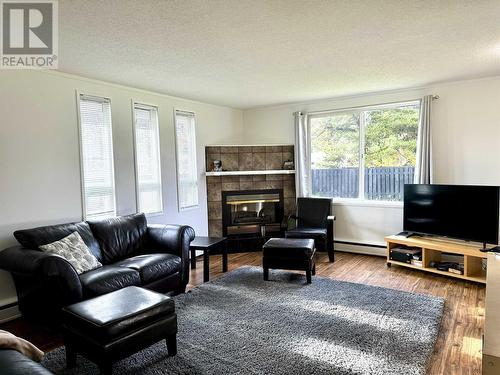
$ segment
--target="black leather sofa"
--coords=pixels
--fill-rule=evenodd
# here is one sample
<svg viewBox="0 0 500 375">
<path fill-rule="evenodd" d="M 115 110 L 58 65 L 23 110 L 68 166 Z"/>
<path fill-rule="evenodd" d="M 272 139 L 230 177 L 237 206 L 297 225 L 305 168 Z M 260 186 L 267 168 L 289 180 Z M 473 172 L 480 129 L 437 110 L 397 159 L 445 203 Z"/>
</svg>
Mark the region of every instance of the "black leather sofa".
<svg viewBox="0 0 500 375">
<path fill-rule="evenodd" d="M 105 220 L 63 224 L 16 231 L 14 236 L 22 246 L 11 247 L 0 252 L 0 268 L 11 272 L 16 286 L 20 311 L 29 318 L 46 322 L 58 322 L 61 307 L 129 286 L 140 286 L 162 293 L 178 294 L 184 292 L 189 279 L 189 247 L 196 234 L 190 226 L 168 225 L 148 225 L 144 214 L 135 214 Z M 38 247 L 61 239 L 77 230 L 90 250 L 104 266 L 78 275 L 72 265 L 60 256 L 42 252 Z"/>
<path fill-rule="evenodd" d="M 24 375 L 28 374 L 35 375 L 50 375 L 53 373 L 46 369 L 42 365 L 30 359 L 19 352 L 15 350 L 9 349 L 0 349 L 0 373 L 3 375 Z"/>
</svg>

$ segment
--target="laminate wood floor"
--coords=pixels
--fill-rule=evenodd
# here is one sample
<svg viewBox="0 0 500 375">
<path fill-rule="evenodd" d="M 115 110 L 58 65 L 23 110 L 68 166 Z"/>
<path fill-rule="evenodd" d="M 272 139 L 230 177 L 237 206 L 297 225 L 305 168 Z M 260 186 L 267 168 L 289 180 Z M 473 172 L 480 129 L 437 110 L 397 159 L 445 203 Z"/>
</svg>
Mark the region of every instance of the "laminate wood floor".
<svg viewBox="0 0 500 375">
<path fill-rule="evenodd" d="M 484 325 L 484 311 L 485 287 L 479 284 L 427 273 L 398 266 L 386 267 L 385 258 L 373 256 L 336 252 L 336 261 L 329 264 L 327 254 L 319 253 L 317 260 L 317 275 L 339 280 L 378 286 L 441 297 L 445 298 L 445 310 L 439 334 L 428 371 L 428 375 L 464 375 L 481 374 L 481 341 Z M 51 332 L 20 319 L 1 325 L 0 329 L 5 329 L 31 341 L 47 352 L 61 344 L 60 338 Z M 244 265 L 261 266 L 261 252 L 229 254 L 229 271 Z M 197 270 L 192 270 L 188 289 L 203 283 L 203 274 L 202 257 L 197 257 Z M 212 280 L 222 275 L 221 256 L 215 255 L 210 258 L 210 276 Z"/>
</svg>

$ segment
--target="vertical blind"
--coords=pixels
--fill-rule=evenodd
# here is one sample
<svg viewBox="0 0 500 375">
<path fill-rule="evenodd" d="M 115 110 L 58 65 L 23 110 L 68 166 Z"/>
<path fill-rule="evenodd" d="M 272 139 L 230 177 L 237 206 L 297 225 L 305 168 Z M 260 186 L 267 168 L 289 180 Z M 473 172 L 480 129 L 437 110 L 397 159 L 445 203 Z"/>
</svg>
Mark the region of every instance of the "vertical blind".
<svg viewBox="0 0 500 375">
<path fill-rule="evenodd" d="M 138 211 L 146 213 L 159 213 L 163 211 L 162 202 L 161 168 L 160 161 L 159 136 L 158 111 L 156 107 L 134 103 L 135 153 L 136 171 L 137 197 Z"/>
<path fill-rule="evenodd" d="M 80 94 L 79 98 L 80 118 L 80 139 L 82 171 L 82 188 L 84 212 L 84 219 L 93 218 L 116 216 L 113 155 L 111 111 L 111 104 L 108 98 L 92 97 Z"/>
<path fill-rule="evenodd" d="M 196 155 L 195 126 L 195 113 L 181 111 L 175 110 L 175 126 L 176 148 L 177 172 L 178 196 L 179 211 L 198 206 L 198 185 Z"/>
</svg>

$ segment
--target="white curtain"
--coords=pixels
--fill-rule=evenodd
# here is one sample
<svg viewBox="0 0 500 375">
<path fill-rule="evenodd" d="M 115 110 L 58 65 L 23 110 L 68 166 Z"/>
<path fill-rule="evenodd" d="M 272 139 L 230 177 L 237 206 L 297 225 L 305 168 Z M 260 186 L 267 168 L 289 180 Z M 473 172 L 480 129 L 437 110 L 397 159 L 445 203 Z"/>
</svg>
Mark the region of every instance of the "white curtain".
<svg viewBox="0 0 500 375">
<path fill-rule="evenodd" d="M 300 112 L 294 112 L 295 122 L 295 168 L 296 172 L 295 176 L 296 182 L 296 197 L 306 197 L 311 195 L 311 137 L 307 114 Z"/>
<path fill-rule="evenodd" d="M 417 146 L 416 165 L 414 177 L 414 183 L 425 184 L 433 183 L 432 139 L 431 126 L 431 110 L 433 98 L 433 95 L 427 95 L 421 99 L 421 103 L 419 124 L 417 142 Z"/>
</svg>

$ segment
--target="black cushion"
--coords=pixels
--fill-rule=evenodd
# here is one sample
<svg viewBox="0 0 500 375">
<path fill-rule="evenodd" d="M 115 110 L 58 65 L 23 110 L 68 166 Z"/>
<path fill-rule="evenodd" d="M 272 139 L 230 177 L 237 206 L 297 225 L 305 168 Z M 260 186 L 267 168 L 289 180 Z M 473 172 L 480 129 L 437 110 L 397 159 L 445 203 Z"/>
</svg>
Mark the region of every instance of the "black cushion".
<svg viewBox="0 0 500 375">
<path fill-rule="evenodd" d="M 104 264 L 110 264 L 122 259 L 126 258 L 141 251 L 146 239 L 147 224 L 146 219 L 144 214 L 134 214 L 132 215 L 118 217 L 96 221 L 88 221 L 90 227 L 101 248 Z"/>
<path fill-rule="evenodd" d="M 101 249 L 89 226 L 86 222 L 80 222 L 78 223 L 71 223 L 40 227 L 15 231 L 14 236 L 21 245 L 29 249 L 39 250 L 39 246 L 51 243 L 60 240 L 74 232 L 78 232 L 95 257 L 102 263 L 102 256 Z"/>
<path fill-rule="evenodd" d="M 100 340 L 108 340 L 131 332 L 152 322 L 157 321 L 175 312 L 175 305 L 173 300 L 165 295 L 142 288 L 132 286 L 98 297 L 71 305 L 63 309 L 63 321 L 66 327 L 79 332 L 84 332 L 86 337 L 90 337 Z"/>
<path fill-rule="evenodd" d="M 314 228 L 312 227 L 327 228 L 327 219 L 331 212 L 331 208 L 332 200 L 327 198 L 306 198 L 302 197 L 297 199 L 297 205 L 298 227 L 303 227 Z"/>
<path fill-rule="evenodd" d="M 52 373 L 46 369 L 40 364 L 30 359 L 19 352 L 15 350 L 7 349 L 0 349 L 0 373 L 3 375 L 51 375 Z"/>
<path fill-rule="evenodd" d="M 272 238 L 263 245 L 263 257 L 281 257 L 288 258 L 286 257 L 299 258 L 310 258 L 313 256 L 315 249 L 314 244 L 314 240 L 310 239 L 290 239 L 276 238 Z"/>
<path fill-rule="evenodd" d="M 83 293 L 86 298 L 97 296 L 115 291 L 122 288 L 129 286 L 141 285 L 141 279 L 138 271 L 128 268 L 107 265 L 84 273 L 80 275 L 80 280 L 82 285 Z"/>
<path fill-rule="evenodd" d="M 181 258 L 175 255 L 162 253 L 164 254 L 156 253 L 158 254 L 146 254 L 133 257 L 114 263 L 113 266 L 127 267 L 135 270 L 139 272 L 141 279 L 143 285 L 160 279 L 181 271 Z"/>
<path fill-rule="evenodd" d="M 314 239 L 323 238 L 327 236 L 327 229 L 315 228 L 296 228 L 286 232 L 285 234 L 287 238 L 309 238 Z"/>
</svg>

